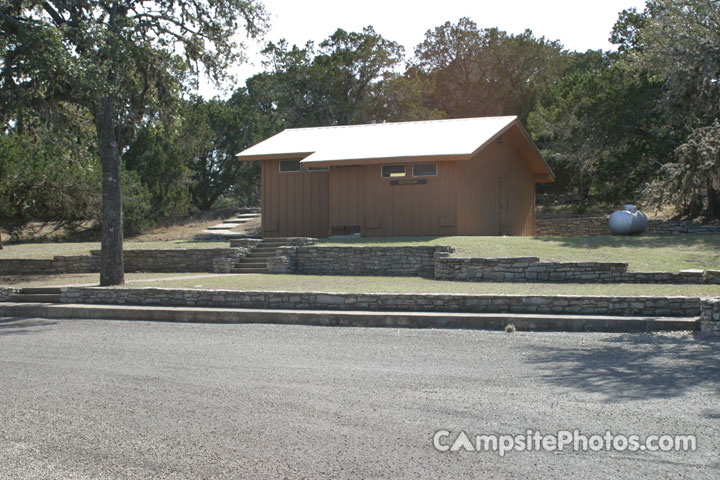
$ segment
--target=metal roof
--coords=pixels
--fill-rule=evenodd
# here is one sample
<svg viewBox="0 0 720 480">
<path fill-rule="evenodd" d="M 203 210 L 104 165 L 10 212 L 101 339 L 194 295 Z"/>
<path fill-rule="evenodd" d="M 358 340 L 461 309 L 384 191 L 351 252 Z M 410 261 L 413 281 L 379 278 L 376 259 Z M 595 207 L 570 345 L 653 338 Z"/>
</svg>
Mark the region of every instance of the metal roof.
<svg viewBox="0 0 720 480">
<path fill-rule="evenodd" d="M 323 164 L 372 163 L 410 158 L 431 158 L 435 160 L 466 160 L 513 126 L 517 126 L 528 143 L 532 143 L 515 116 L 503 116 L 440 120 L 385 123 L 358 125 L 287 129 L 237 154 L 240 160 L 260 160 L 302 158 L 302 164 Z M 540 162 L 551 176 L 550 170 L 533 145 L 532 150 L 537 157 L 533 163 Z"/>
</svg>

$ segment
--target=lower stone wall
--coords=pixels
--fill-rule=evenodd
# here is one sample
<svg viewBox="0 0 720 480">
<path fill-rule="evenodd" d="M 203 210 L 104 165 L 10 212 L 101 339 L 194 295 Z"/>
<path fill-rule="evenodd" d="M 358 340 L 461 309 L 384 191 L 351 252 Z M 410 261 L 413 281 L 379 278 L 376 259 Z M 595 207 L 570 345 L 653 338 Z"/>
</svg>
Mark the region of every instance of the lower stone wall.
<svg viewBox="0 0 720 480">
<path fill-rule="evenodd" d="M 38 275 L 57 274 L 94 273 L 99 272 L 99 257 L 87 256 L 56 256 L 51 259 L 0 259 L 0 275 Z"/>
<path fill-rule="evenodd" d="M 507 295 L 415 294 L 300 293 L 296 292 L 250 292 L 223 290 L 199 290 L 142 288 L 62 287 L 62 303 L 118 304 L 137 305 L 189 306 L 228 308 L 258 308 L 316 310 L 391 311 L 509 313 L 580 314 L 629 316 L 639 315 L 648 316 L 696 317 L 700 314 L 700 299 L 696 297 L 631 297 Z"/>
<path fill-rule="evenodd" d="M 227 259 L 228 263 L 234 264 L 247 254 L 248 248 L 236 248 L 185 249 L 149 250 L 129 250 L 124 252 L 125 272 L 153 272 L 162 273 L 185 272 L 214 272 L 219 259 Z"/>
<path fill-rule="evenodd" d="M 279 247 L 277 256 L 268 261 L 269 273 L 294 273 L 318 275 L 383 276 L 417 276 L 433 278 L 435 270 L 435 253 L 451 253 L 453 248 L 446 246 L 368 246 L 360 247 L 350 246 L 302 246 L 298 247 Z"/>
<path fill-rule="evenodd" d="M 439 253 L 435 258 L 435 279 L 443 280 L 489 282 L 531 282 L 586 283 L 637 283 L 660 284 L 720 284 L 720 271 L 712 270 L 689 270 L 678 272 L 627 272 L 627 263 L 595 262 L 540 262 L 537 257 L 487 258 L 474 258 L 452 257 Z"/>
<path fill-rule="evenodd" d="M 125 272 L 151 272 L 164 273 L 187 272 L 212 272 L 223 273 L 247 254 L 248 248 L 214 248 L 210 249 L 178 249 L 156 250 L 127 250 L 123 252 L 125 267 Z M 98 273 L 100 266 L 100 251 L 92 251 L 90 255 L 80 256 L 56 256 L 51 259 L 0 259 L 0 275 L 36 275 L 90 273 Z"/>
<path fill-rule="evenodd" d="M 0 287 L 0 302 L 2 302 L 9 301 L 14 294 L 16 293 L 16 289 L 12 288 L 4 287 Z"/>
<path fill-rule="evenodd" d="M 701 299 L 701 306 L 700 325 L 701 331 L 711 336 L 720 336 L 720 297 L 714 297 L 712 298 L 705 298 Z"/>
<path fill-rule="evenodd" d="M 545 218 L 537 218 L 535 222 L 537 236 L 582 236 L 611 235 L 608 223 L 609 216 L 583 217 Z M 676 220 L 669 221 L 657 220 L 650 220 L 644 235 L 720 235 L 720 225 L 697 225 L 690 221 Z"/>
</svg>

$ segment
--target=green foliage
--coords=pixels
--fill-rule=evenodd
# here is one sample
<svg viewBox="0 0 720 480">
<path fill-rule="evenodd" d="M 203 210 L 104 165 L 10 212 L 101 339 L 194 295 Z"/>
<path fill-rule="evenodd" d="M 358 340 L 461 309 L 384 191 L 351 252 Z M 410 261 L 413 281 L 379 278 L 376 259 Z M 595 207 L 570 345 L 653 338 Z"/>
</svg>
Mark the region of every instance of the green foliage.
<svg viewBox="0 0 720 480">
<path fill-rule="evenodd" d="M 446 23 L 425 34 L 425 39 L 415 50 L 414 68 L 407 72 L 412 76 L 424 77 L 429 80 L 425 94 L 429 108 L 440 110 L 452 118 L 503 115 L 516 115 L 524 122 L 538 99 L 542 97 L 558 76 L 564 72 L 567 64 L 567 54 L 558 42 L 534 37 L 530 29 L 518 35 L 509 35 L 495 28 L 480 29 L 469 18 L 461 18 L 457 24 Z"/>
<path fill-rule="evenodd" d="M 246 162 L 238 161 L 235 155 L 242 150 L 276 132 L 271 123 L 262 113 L 253 109 L 253 104 L 245 89 L 240 89 L 228 101 L 195 99 L 184 106 L 184 120 L 181 137 L 185 140 L 185 145 L 181 154 L 192 173 L 191 199 L 195 207 L 201 210 L 208 210 L 220 199 L 226 197 L 233 198 L 238 205 L 257 205 L 259 201 L 259 188 L 260 166 L 255 162 Z"/>
<path fill-rule="evenodd" d="M 99 211 L 100 203 L 99 179 L 100 173 L 99 163 L 93 154 L 75 155 L 67 142 L 57 141 L 66 139 L 58 138 L 46 129 L 39 126 L 21 133 L 14 131 L 0 135 L 0 220 L 11 232 L 32 221 L 49 222 L 60 222 L 70 227 L 83 220 L 96 217 Z"/>
<path fill-rule="evenodd" d="M 583 54 L 574 54 L 572 70 L 554 86 L 545 101 L 539 104 L 528 120 L 529 130 L 558 178 L 552 187 L 557 192 L 579 193 L 586 198 L 591 192 L 607 201 L 623 202 L 628 200 L 655 174 L 661 165 L 658 160 L 669 156 L 673 147 L 664 131 L 659 115 L 652 110 L 662 91 L 662 83 L 654 81 L 647 75 L 640 75 L 629 70 L 616 54 L 604 54 L 598 51 L 589 51 Z"/>
<path fill-rule="evenodd" d="M 700 128 L 692 132 L 686 141 L 675 150 L 676 162 L 667 164 L 662 168 L 661 176 L 650 185 L 649 190 L 656 204 L 671 203 L 679 206 L 682 211 L 693 216 L 705 216 L 720 217 L 720 123 L 716 120 L 712 126 Z"/>
<path fill-rule="evenodd" d="M 675 162 L 667 163 L 674 158 L 669 154 L 660 175 L 649 184 L 647 192 L 655 202 L 670 203 L 682 214 L 719 216 L 717 143 L 720 112 L 720 9 L 720 2 L 713 0 L 649 0 L 645 11 L 641 14 L 633 13 L 622 16 L 615 30 L 623 33 L 617 37 L 628 56 L 628 63 L 638 72 L 649 72 L 662 82 L 662 93 L 656 97 L 656 109 L 672 138 Z"/>
<path fill-rule="evenodd" d="M 374 31 L 373 27 L 365 27 L 362 33 L 349 32 L 339 29 L 315 49 L 314 44 L 309 41 L 303 49 L 296 46 L 289 47 L 285 41 L 269 44 L 263 52 L 267 58 L 265 64 L 271 71 L 248 80 L 248 89 L 264 107 L 264 112 L 277 118 L 282 126 L 297 127 L 354 124 L 368 122 L 377 116 L 374 111 L 378 104 L 376 85 L 382 80 L 393 76 L 393 70 L 403 61 L 403 48 L 395 42 L 385 39 Z"/>
<path fill-rule="evenodd" d="M 142 129 L 133 143 L 123 157 L 125 169 L 136 173 L 138 182 L 145 186 L 147 192 L 149 209 L 147 220 L 152 221 L 175 215 L 186 213 L 190 207 L 190 199 L 189 188 L 191 184 L 191 170 L 187 167 L 185 158 L 187 142 L 187 137 L 180 135 L 175 126 L 171 123 L 168 127 L 148 126 Z M 127 210 L 124 215 L 129 216 Z"/>
</svg>

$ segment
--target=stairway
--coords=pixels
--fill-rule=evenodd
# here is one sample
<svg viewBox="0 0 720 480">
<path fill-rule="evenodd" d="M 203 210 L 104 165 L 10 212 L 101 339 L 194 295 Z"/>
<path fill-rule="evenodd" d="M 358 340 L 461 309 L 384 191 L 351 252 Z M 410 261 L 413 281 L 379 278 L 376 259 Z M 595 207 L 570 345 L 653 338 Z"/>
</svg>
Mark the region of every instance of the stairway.
<svg viewBox="0 0 720 480">
<path fill-rule="evenodd" d="M 230 273 L 267 273 L 267 262 L 268 258 L 273 257 L 277 249 L 282 246 L 292 246 L 292 241 L 286 238 L 267 238 L 256 244 L 256 246 L 250 250 L 250 253 L 238 262 L 230 271 Z"/>
<path fill-rule="evenodd" d="M 60 288 L 54 287 L 36 287 L 32 288 L 21 288 L 18 293 L 12 296 L 10 300 L 11 302 L 22 303 L 60 303 L 61 299 L 61 292 Z"/>
<path fill-rule="evenodd" d="M 222 223 L 211 226 L 203 230 L 200 236 L 202 238 L 222 239 L 243 238 L 252 238 L 256 236 L 252 235 L 249 235 L 245 233 L 232 231 L 237 227 L 253 219 L 260 217 L 260 213 L 256 211 L 245 212 L 247 213 L 242 213 L 232 218 L 224 220 Z"/>
</svg>

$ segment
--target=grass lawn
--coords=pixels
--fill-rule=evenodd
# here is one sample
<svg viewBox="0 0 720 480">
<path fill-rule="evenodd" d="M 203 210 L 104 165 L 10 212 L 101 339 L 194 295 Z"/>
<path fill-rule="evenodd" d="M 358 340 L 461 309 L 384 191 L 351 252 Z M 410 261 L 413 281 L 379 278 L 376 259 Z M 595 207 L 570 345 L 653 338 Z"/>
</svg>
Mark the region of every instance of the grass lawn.
<svg viewBox="0 0 720 480">
<path fill-rule="evenodd" d="M 83 242 L 75 243 L 69 242 L 67 243 L 30 243 L 5 245 L 3 250 L 0 250 L 0 259 L 47 259 L 57 256 L 88 255 L 91 250 L 100 250 L 100 242 Z M 125 241 L 124 246 L 125 250 L 196 248 L 229 248 L 229 241 L 205 241 L 201 242 L 186 240 L 170 240 L 168 241 Z"/>
<path fill-rule="evenodd" d="M 84 274 L 49 275 L 37 276 L 0 276 L 0 287 L 11 287 L 15 288 L 49 286 L 59 286 L 80 285 L 97 286 L 99 282 L 99 273 Z M 140 281 L 144 282 L 143 286 L 148 286 L 157 281 L 163 279 L 177 279 L 181 277 L 204 277 L 213 276 L 213 274 L 193 273 L 126 273 L 125 278 L 128 286 L 132 286 L 133 282 Z"/>
<path fill-rule="evenodd" d="M 441 281 L 411 277 L 366 277 L 291 275 L 244 274 L 150 282 L 139 281 L 125 285 L 129 287 L 143 287 L 218 289 L 261 291 L 335 292 L 342 293 L 439 293 L 484 294 L 601 295 L 637 295 L 658 296 L 675 295 L 698 296 L 720 296 L 720 285 L 666 285 L 644 284 L 561 284 L 539 283 L 482 283 Z"/>
<path fill-rule="evenodd" d="M 450 245 L 457 249 L 456 256 L 486 257 L 503 257 L 534 256 L 539 257 L 541 261 L 580 261 L 625 262 L 629 264 L 629 270 L 640 271 L 677 271 L 685 269 L 720 269 L 720 235 L 700 236 L 680 235 L 676 236 L 634 236 L 538 237 L 403 237 L 386 238 L 324 239 L 319 241 L 318 245 L 325 246 L 336 245 Z"/>
</svg>

